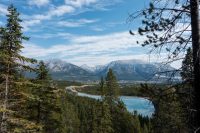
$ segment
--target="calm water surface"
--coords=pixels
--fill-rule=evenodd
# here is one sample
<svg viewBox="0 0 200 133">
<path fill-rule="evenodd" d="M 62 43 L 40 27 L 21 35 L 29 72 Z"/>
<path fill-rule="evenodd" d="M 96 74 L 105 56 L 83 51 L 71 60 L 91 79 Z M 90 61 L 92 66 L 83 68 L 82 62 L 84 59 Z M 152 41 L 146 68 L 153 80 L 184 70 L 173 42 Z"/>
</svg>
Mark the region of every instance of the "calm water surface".
<svg viewBox="0 0 200 133">
<path fill-rule="evenodd" d="M 153 112 L 154 112 L 154 108 L 152 103 L 150 103 L 152 102 L 144 98 L 131 96 L 122 96 L 119 98 L 123 101 L 127 108 L 129 112 L 133 112 L 136 111 L 140 114 L 144 116 L 152 116 Z M 91 97 L 89 98 L 97 99 L 101 99 L 101 96 L 97 95 L 92 95 L 84 93 L 82 93 L 78 92 L 78 96 Z"/>
</svg>

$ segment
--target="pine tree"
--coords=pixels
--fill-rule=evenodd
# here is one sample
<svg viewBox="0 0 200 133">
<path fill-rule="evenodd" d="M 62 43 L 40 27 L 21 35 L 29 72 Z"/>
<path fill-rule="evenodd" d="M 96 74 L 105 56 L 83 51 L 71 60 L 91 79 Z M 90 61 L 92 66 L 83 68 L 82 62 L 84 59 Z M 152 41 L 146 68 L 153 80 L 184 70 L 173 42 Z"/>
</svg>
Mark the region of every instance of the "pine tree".
<svg viewBox="0 0 200 133">
<path fill-rule="evenodd" d="M 103 77 L 102 76 L 99 84 L 100 88 L 99 88 L 102 99 L 102 100 L 98 102 L 100 102 L 98 111 L 99 113 L 95 115 L 99 115 L 97 116 L 98 118 L 97 117 L 98 120 L 98 129 L 97 129 L 99 133 L 112 133 L 114 132 L 112 122 L 112 118 L 109 105 L 107 103 L 105 99 L 105 82 Z"/>
<path fill-rule="evenodd" d="M 36 121 L 39 124 L 43 126 L 43 128 L 42 130 L 38 130 L 38 132 L 47 132 L 49 133 L 54 132 L 58 132 L 61 125 L 61 121 L 60 123 L 59 118 L 61 112 L 61 108 L 59 105 L 59 100 L 58 100 L 60 97 L 59 91 L 56 87 L 52 82 L 48 72 L 48 70 L 46 66 L 43 61 L 40 61 L 38 67 L 36 74 L 37 72 L 37 77 L 35 81 L 34 82 L 35 85 L 34 86 L 31 90 L 31 94 L 32 94 L 34 98 L 29 102 L 28 107 L 32 113 L 33 115 L 31 116 L 30 114 L 30 119 L 32 116 L 32 119 Z"/>
<path fill-rule="evenodd" d="M 114 133 L 112 121 L 112 118 L 109 106 L 105 101 L 102 101 L 101 104 L 101 110 L 99 118 L 100 118 L 99 129 L 99 133 Z"/>
<path fill-rule="evenodd" d="M 142 133 L 149 133 L 149 131 L 147 125 L 145 124 L 142 130 Z"/>
<path fill-rule="evenodd" d="M 179 133 L 186 132 L 187 130 L 186 124 L 186 120 L 184 117 L 184 111 L 181 105 L 176 93 L 173 91 L 176 89 L 172 88 L 171 89 L 165 90 L 165 91 L 162 97 L 157 99 L 158 105 L 156 112 L 154 115 L 153 120 L 153 131 L 156 133 L 160 133 L 160 131 L 162 131 L 168 133 L 168 132 Z"/>
<path fill-rule="evenodd" d="M 119 102 L 119 97 L 118 99 L 119 93 L 119 85 L 118 85 L 116 77 L 113 72 L 112 69 L 109 69 L 109 70 L 106 77 L 106 83 L 105 94 L 105 98 L 108 104 L 110 105 L 115 104 Z"/>
<path fill-rule="evenodd" d="M 137 133 L 143 133 L 141 131 L 141 127 L 140 122 L 137 114 L 136 116 L 135 114 L 134 119 L 134 132 Z"/>
<path fill-rule="evenodd" d="M 104 98 L 105 92 L 105 82 L 103 77 L 102 76 L 99 84 L 100 86 L 100 91 L 102 99 Z"/>
<path fill-rule="evenodd" d="M 96 110 L 98 106 L 92 105 L 91 107 L 90 114 L 89 114 L 91 119 L 90 120 L 90 125 L 89 132 L 92 133 L 98 133 L 98 126 L 99 126 L 97 122 L 98 122 L 98 116 L 97 112 L 98 114 L 97 110 Z"/>
<path fill-rule="evenodd" d="M 182 72 L 180 73 L 183 81 L 190 84 L 191 86 L 193 82 L 192 83 L 193 79 L 193 73 L 194 69 L 193 64 L 193 56 L 192 49 L 190 48 L 188 48 L 187 51 L 185 58 L 182 62 Z"/>
<path fill-rule="evenodd" d="M 193 130 L 192 121 L 193 121 L 192 118 L 191 110 L 193 101 L 194 91 L 193 85 L 194 81 L 194 77 L 193 73 L 194 71 L 193 60 L 193 56 L 192 49 L 190 48 L 188 48 L 185 57 L 182 62 L 182 70 L 180 74 L 182 78 L 183 81 L 179 90 L 184 95 L 180 95 L 180 99 L 184 110 L 185 112 L 185 118 L 189 119 L 185 122 L 191 130 L 192 128 Z"/>
<path fill-rule="evenodd" d="M 134 123 L 132 115 L 129 113 L 125 107 L 124 103 L 119 99 L 119 85 L 117 81 L 117 79 L 112 70 L 113 69 L 109 69 L 109 70 L 106 77 L 106 85 L 104 90 L 105 95 L 104 102 L 108 105 L 109 105 L 110 112 L 112 119 L 111 118 L 112 124 L 113 133 L 114 132 L 121 132 L 132 133 L 134 130 Z"/>
<path fill-rule="evenodd" d="M 48 70 L 46 66 L 43 61 L 40 61 L 38 67 L 38 69 L 36 73 L 37 73 L 37 79 L 40 80 L 49 80 L 50 78 Z"/>
<path fill-rule="evenodd" d="M 61 97 L 61 116 L 60 120 L 62 124 L 61 125 L 61 132 L 64 133 L 78 133 L 79 131 L 80 121 L 78 117 L 77 112 L 75 109 L 75 108 L 71 102 L 70 104 L 70 101 L 66 98 L 70 96 L 64 93 L 66 92 L 62 91 L 60 92 L 62 92 Z"/>
<path fill-rule="evenodd" d="M 200 82 L 200 53 L 199 55 L 200 47 L 200 40 L 199 9 L 199 0 L 154 0 L 150 2 L 148 7 L 142 10 L 137 12 L 130 15 L 130 20 L 134 19 L 138 17 L 142 17 L 142 26 L 138 28 L 138 33 L 145 38 L 142 41 L 142 46 L 151 46 L 152 48 L 151 52 L 159 50 L 161 52 L 165 51 L 170 54 L 168 54 L 168 63 L 175 62 L 173 61 L 181 60 L 182 53 L 187 50 L 187 46 L 192 47 L 193 58 L 193 82 L 194 94 L 192 102 L 192 108 L 189 110 L 193 110 L 192 112 L 191 119 L 193 119 L 192 130 L 199 131 L 200 123 L 200 88 L 199 90 Z M 131 31 L 129 32 L 133 35 L 136 34 Z M 138 40 L 137 43 L 141 43 Z M 192 42 L 192 46 L 191 45 Z"/>
<path fill-rule="evenodd" d="M 1 76 L 0 74 L 1 80 L 1 95 L 2 93 L 1 102 L 1 109 L 0 109 L 2 113 L 1 117 L 0 130 L 2 133 L 13 132 L 22 132 L 29 129 L 26 128 L 30 128 L 30 125 L 34 126 L 34 123 L 32 123 L 27 120 L 23 117 L 23 108 L 24 102 L 27 97 L 23 91 L 21 86 L 24 86 L 25 82 L 23 78 L 23 77 L 18 76 L 20 75 L 19 73 L 20 69 L 32 70 L 31 68 L 25 65 L 24 66 L 24 62 L 28 62 L 31 63 L 35 62 L 35 60 L 27 58 L 21 55 L 20 54 L 23 47 L 22 45 L 22 41 L 24 40 L 28 40 L 28 38 L 23 35 L 22 30 L 20 23 L 22 21 L 19 17 L 19 14 L 16 9 L 12 4 L 8 8 L 7 20 L 7 24 L 5 28 L 1 28 L 1 33 L 0 62 Z"/>
</svg>

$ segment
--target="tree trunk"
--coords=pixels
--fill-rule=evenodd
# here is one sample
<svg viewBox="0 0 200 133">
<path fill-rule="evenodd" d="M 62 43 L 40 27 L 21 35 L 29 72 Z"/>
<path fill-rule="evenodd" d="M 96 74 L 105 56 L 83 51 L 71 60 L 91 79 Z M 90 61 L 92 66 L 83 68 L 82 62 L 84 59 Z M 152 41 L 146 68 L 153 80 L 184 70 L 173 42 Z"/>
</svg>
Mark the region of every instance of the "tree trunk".
<svg viewBox="0 0 200 133">
<path fill-rule="evenodd" d="M 39 125 L 40 121 L 40 111 L 41 113 L 40 109 L 41 107 L 40 100 L 37 107 L 37 122 Z"/>
<path fill-rule="evenodd" d="M 7 133 L 7 109 L 8 95 L 8 81 L 9 83 L 8 78 L 8 74 L 6 77 L 5 93 L 5 97 L 3 107 L 4 110 L 2 115 L 1 130 L 0 129 L 1 133 Z"/>
<path fill-rule="evenodd" d="M 199 0 L 190 0 L 190 4 L 191 18 L 192 38 L 192 46 L 193 50 L 194 72 L 194 76 L 193 74 L 194 80 L 193 86 L 194 88 L 194 98 L 192 102 L 193 102 L 194 115 L 192 117 L 193 121 L 192 125 L 195 130 L 199 130 L 198 129 L 200 126 L 200 52 L 200 46 L 199 29 Z"/>
</svg>

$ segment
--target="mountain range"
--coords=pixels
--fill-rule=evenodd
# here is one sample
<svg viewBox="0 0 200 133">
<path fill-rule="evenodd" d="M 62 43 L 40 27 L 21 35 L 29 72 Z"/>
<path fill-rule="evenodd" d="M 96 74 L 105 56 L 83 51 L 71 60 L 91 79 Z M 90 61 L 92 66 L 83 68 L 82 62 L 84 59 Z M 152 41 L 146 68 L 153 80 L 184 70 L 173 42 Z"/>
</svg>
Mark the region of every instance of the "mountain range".
<svg viewBox="0 0 200 133">
<path fill-rule="evenodd" d="M 160 77 L 159 81 L 160 80 L 166 79 L 173 73 L 171 73 L 166 74 L 162 72 L 168 71 L 172 71 L 176 69 L 174 68 L 169 65 L 163 65 L 160 63 L 152 63 L 146 62 L 139 60 L 123 60 L 113 61 L 105 65 L 93 67 L 89 67 L 89 66 L 85 64 L 81 66 L 79 66 L 60 60 L 56 59 L 46 60 L 45 62 L 53 79 L 59 80 L 82 81 L 95 81 L 99 80 L 101 76 L 105 77 L 110 67 L 112 69 L 118 80 L 123 81 L 154 81 Z M 176 74 L 177 77 L 180 74 Z"/>
</svg>

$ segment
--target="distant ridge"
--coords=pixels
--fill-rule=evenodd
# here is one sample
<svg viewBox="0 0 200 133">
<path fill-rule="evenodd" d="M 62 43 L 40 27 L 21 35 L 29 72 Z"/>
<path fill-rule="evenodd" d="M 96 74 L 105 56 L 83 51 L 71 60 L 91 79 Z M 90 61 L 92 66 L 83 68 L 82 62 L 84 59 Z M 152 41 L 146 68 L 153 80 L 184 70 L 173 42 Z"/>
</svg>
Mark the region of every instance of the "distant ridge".
<svg viewBox="0 0 200 133">
<path fill-rule="evenodd" d="M 174 68 L 169 65 L 163 67 L 161 63 L 151 63 L 139 60 L 134 60 L 136 59 L 130 60 L 121 60 L 113 61 L 105 65 L 93 67 L 90 67 L 86 64 L 79 66 L 73 64 L 57 59 L 46 60 L 45 62 L 50 72 L 53 79 L 60 80 L 69 80 L 74 81 L 72 80 L 83 81 L 95 81 L 99 80 L 101 76 L 105 76 L 109 69 L 110 68 L 112 69 L 117 77 L 118 80 L 125 81 L 154 81 L 156 77 L 160 76 L 156 73 L 175 70 Z M 160 74 L 161 80 L 168 78 L 171 74 L 166 75 L 162 74 L 161 76 Z M 179 76 L 179 74 L 176 75 Z"/>
</svg>

